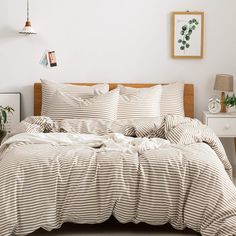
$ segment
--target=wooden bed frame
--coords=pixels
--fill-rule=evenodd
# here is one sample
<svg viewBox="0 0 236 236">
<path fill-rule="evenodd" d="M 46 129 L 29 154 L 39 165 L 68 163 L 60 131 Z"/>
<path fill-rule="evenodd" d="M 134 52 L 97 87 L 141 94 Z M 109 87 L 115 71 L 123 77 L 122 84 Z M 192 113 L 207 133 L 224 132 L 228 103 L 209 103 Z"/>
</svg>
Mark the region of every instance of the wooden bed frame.
<svg viewBox="0 0 236 236">
<path fill-rule="evenodd" d="M 194 85 L 192 84 L 185 84 L 184 91 L 184 104 L 185 116 L 193 118 L 194 116 Z M 41 83 L 35 83 L 34 86 L 34 115 L 37 116 L 41 115 L 42 95 L 42 90 Z M 123 84 L 121 85 L 137 88 L 145 88 L 153 86 L 158 84 L 137 84 L 119 83 L 111 83 L 109 84 L 110 90 L 116 88 L 118 84 Z M 95 84 L 96 83 L 72 83 L 70 84 L 77 85 L 82 85 L 91 86 Z"/>
</svg>

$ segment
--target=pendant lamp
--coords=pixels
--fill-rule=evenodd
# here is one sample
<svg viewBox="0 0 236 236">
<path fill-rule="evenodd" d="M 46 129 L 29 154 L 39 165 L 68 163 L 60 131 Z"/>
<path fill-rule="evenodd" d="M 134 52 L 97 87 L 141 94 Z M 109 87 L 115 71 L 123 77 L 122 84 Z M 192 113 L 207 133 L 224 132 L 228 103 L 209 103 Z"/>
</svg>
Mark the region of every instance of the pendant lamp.
<svg viewBox="0 0 236 236">
<path fill-rule="evenodd" d="M 36 34 L 36 33 L 31 24 L 29 14 L 30 10 L 29 9 L 29 0 L 27 0 L 27 20 L 23 29 L 19 32 L 20 34 L 29 35 Z"/>
</svg>

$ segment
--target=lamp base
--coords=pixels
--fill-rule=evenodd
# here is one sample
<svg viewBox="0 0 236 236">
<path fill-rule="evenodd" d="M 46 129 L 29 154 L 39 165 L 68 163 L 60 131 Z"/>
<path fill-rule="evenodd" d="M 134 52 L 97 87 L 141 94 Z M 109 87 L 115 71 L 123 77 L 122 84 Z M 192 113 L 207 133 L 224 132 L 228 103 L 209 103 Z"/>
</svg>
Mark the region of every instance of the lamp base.
<svg viewBox="0 0 236 236">
<path fill-rule="evenodd" d="M 221 95 L 221 113 L 226 113 L 226 109 L 225 100 L 225 92 L 222 92 Z"/>
</svg>

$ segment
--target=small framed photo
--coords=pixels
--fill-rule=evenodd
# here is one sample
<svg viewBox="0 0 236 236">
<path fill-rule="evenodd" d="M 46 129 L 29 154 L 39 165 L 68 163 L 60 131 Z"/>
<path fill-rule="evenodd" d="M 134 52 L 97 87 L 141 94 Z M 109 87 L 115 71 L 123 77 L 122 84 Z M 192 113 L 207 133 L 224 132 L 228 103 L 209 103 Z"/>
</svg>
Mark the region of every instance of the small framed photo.
<svg viewBox="0 0 236 236">
<path fill-rule="evenodd" d="M 186 58 L 199 59 L 203 58 L 204 42 L 204 12 L 173 12 L 172 15 L 172 58 Z"/>
<path fill-rule="evenodd" d="M 14 109 L 14 112 L 11 114 L 9 114 L 8 119 L 6 126 L 6 130 L 7 132 L 11 132 L 12 128 L 16 125 L 21 121 L 21 93 L 17 92 L 2 93 L 1 91 L 0 96 L 0 105 L 4 107 L 9 106 Z"/>
<path fill-rule="evenodd" d="M 57 66 L 56 54 L 55 51 L 52 51 L 46 50 L 43 55 L 39 63 L 46 68 L 55 67 Z"/>
<path fill-rule="evenodd" d="M 50 66 L 50 67 L 54 67 L 57 66 L 56 56 L 55 51 L 48 51 L 48 59 Z"/>
</svg>

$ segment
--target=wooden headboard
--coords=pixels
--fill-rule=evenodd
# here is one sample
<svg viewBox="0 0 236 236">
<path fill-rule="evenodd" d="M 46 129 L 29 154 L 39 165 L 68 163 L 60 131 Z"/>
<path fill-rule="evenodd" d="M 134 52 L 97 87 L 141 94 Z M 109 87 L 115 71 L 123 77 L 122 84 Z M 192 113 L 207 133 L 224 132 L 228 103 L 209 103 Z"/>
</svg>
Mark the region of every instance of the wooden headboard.
<svg viewBox="0 0 236 236">
<path fill-rule="evenodd" d="M 185 116 L 193 118 L 194 116 L 194 88 L 193 84 L 185 84 L 184 91 L 184 104 Z M 42 95 L 42 90 L 41 83 L 35 83 L 34 86 L 34 115 L 37 116 L 41 115 Z M 138 88 L 144 88 L 153 86 L 158 84 L 135 84 L 119 83 L 120 84 L 131 87 Z M 85 85 L 90 86 L 94 85 L 94 83 L 72 83 L 70 84 L 77 85 Z M 118 83 L 110 83 L 109 86 L 110 86 L 110 90 L 116 88 L 118 84 Z"/>
</svg>

